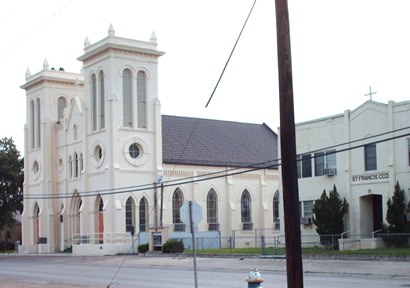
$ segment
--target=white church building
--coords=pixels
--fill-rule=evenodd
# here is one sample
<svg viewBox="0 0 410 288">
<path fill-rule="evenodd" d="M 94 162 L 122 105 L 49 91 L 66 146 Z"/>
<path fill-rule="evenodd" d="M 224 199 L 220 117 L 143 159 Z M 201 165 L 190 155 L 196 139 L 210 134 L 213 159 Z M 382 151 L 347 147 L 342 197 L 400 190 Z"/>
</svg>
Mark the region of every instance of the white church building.
<svg viewBox="0 0 410 288">
<path fill-rule="evenodd" d="M 25 84 L 21 87 L 26 93 L 24 210 L 22 216 L 22 242 L 19 248 L 20 253 L 52 253 L 71 249 L 74 255 L 104 255 L 128 252 L 134 239 L 136 243 L 150 243 L 150 249 L 156 250 L 166 239 L 190 237 L 189 228 L 180 209 L 187 201 L 198 204 L 196 228 L 198 237 L 220 239 L 212 244 L 222 248 L 232 246 L 232 233 L 238 239 L 236 245 L 249 246 L 249 238 L 254 239 L 257 231 L 267 230 L 270 235 L 280 235 L 280 208 L 278 169 L 275 165 L 277 157 L 277 135 L 265 124 L 253 124 L 162 115 L 158 91 L 158 59 L 165 54 L 157 49 L 157 40 L 154 33 L 149 41 L 140 41 L 116 36 L 111 25 L 107 37 L 93 44 L 86 40 L 84 44 L 84 54 L 77 59 L 83 63 L 83 73 L 70 73 L 61 68 L 53 68 L 45 61 L 42 70 L 34 75 L 27 69 Z M 173 97 L 162 90 L 162 97 Z"/>
<path fill-rule="evenodd" d="M 340 114 L 296 124 L 296 136 L 298 160 L 299 194 L 302 229 L 302 235 L 316 235 L 315 226 L 312 222 L 312 211 L 314 200 L 319 198 L 324 190 L 331 191 L 335 185 L 341 197 L 346 199 L 349 205 L 349 210 L 345 218 L 345 232 L 343 236 L 346 245 L 345 249 L 352 248 L 375 248 L 374 235 L 380 232 L 382 222 L 386 224 L 387 202 L 393 195 L 397 181 L 405 192 L 406 205 L 409 201 L 410 191 L 410 101 L 381 103 L 370 100 L 353 110 L 347 110 Z M 369 239 L 367 244 L 364 239 Z"/>
</svg>

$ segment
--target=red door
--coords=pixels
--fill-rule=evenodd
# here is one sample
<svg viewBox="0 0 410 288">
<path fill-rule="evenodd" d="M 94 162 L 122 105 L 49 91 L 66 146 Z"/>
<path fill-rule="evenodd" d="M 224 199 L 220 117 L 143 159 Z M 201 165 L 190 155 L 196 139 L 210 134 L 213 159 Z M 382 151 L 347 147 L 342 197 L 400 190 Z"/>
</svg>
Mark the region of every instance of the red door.
<svg viewBox="0 0 410 288">
<path fill-rule="evenodd" d="M 102 244 L 103 242 L 104 225 L 104 220 L 103 213 L 101 210 L 99 213 L 99 243 Z"/>
</svg>

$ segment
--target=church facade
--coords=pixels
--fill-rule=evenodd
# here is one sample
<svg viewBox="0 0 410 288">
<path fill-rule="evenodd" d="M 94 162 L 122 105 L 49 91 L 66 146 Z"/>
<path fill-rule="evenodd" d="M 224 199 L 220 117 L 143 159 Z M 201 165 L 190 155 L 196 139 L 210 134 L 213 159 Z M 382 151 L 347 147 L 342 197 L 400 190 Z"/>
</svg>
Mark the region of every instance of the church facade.
<svg viewBox="0 0 410 288">
<path fill-rule="evenodd" d="M 367 101 L 356 109 L 343 111 L 344 113 L 296 124 L 296 131 L 298 162 L 299 193 L 302 235 L 316 235 L 315 226 L 312 221 L 313 214 L 312 209 L 315 200 L 320 198 L 323 191 L 329 192 L 335 186 L 342 199 L 346 199 L 349 205 L 349 209 L 345 217 L 345 232 L 343 236 L 345 245 L 341 245 L 340 249 L 360 248 L 375 248 L 374 235 L 378 233 L 382 227 L 382 222 L 386 224 L 387 202 L 393 195 L 397 181 L 405 192 L 406 205 L 410 200 L 410 101 L 396 102 L 390 101 L 386 104 L 373 101 Z M 367 244 L 365 239 L 369 239 Z"/>
<path fill-rule="evenodd" d="M 114 36 L 115 32 L 111 25 L 107 37 L 93 44 L 86 40 L 84 44 L 84 54 L 77 59 L 83 62 L 83 73 L 73 73 L 51 68 L 45 60 L 42 71 L 32 75 L 28 69 L 25 83 L 22 87 L 26 92 L 25 158 L 24 207 L 22 217 L 22 242 L 19 248 L 20 253 L 52 253 L 71 249 L 75 255 L 104 255 L 128 252 L 132 243 L 149 243 L 153 247 L 158 239 L 163 242 L 168 238 L 187 237 L 190 228 L 180 208 L 187 202 L 199 204 L 200 212 L 195 226 L 198 236 L 220 238 L 219 247 L 230 247 L 233 230 L 237 237 L 253 237 L 257 229 L 267 229 L 272 236 L 280 233 L 279 179 L 276 165 L 277 153 L 277 135 L 266 125 L 162 115 L 158 92 L 158 60 L 164 53 L 158 50 L 155 34 L 148 42 Z M 240 245 L 246 246 L 250 243 L 244 240 Z"/>
</svg>

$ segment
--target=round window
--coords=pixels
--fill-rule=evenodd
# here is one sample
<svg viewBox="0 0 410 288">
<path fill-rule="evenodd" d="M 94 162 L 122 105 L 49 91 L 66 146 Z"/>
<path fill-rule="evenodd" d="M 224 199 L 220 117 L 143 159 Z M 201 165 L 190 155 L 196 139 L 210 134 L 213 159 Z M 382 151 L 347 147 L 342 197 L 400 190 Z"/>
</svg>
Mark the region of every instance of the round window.
<svg viewBox="0 0 410 288">
<path fill-rule="evenodd" d="M 129 153 L 131 157 L 131 158 L 135 159 L 139 157 L 140 153 L 140 149 L 138 144 L 134 143 L 129 146 Z"/>
<path fill-rule="evenodd" d="M 94 157 L 97 162 L 99 162 L 102 158 L 102 149 L 100 145 L 97 145 L 94 150 Z"/>
<path fill-rule="evenodd" d="M 39 165 L 37 161 L 34 161 L 32 168 L 33 173 L 36 174 L 39 172 Z"/>
</svg>

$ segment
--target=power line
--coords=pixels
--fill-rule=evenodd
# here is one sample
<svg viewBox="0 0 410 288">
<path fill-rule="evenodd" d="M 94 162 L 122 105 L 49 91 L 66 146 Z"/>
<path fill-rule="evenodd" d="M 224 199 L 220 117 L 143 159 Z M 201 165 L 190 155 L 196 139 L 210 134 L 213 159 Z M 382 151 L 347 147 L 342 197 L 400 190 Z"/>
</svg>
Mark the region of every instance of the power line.
<svg viewBox="0 0 410 288">
<path fill-rule="evenodd" d="M 192 176 L 174 180 L 163 182 L 164 187 L 171 187 L 206 181 L 224 177 L 248 173 L 259 170 L 271 168 L 271 169 L 279 167 L 281 159 L 276 159 L 270 160 L 243 167 L 239 167 L 206 174 L 194 177 Z M 99 195 L 103 196 L 108 195 L 151 190 L 156 188 L 158 184 L 145 184 L 141 185 L 110 189 L 82 192 L 75 197 L 89 197 Z M 371 137 L 367 137 L 327 147 L 322 149 L 304 153 L 305 154 L 310 154 L 310 159 L 318 157 L 314 155 L 315 152 L 322 151 L 332 148 L 335 148 L 366 140 L 371 139 L 404 130 L 409 129 L 410 127 L 405 127 L 399 129 L 378 134 Z M 368 142 L 345 148 L 329 153 L 335 154 L 359 148 L 371 144 L 375 144 L 393 140 L 404 137 L 410 136 L 410 132 L 404 134 L 398 135 L 375 141 Z M 70 198 L 74 195 L 62 194 L 57 195 L 43 194 L 28 195 L 23 197 L 26 199 L 30 199 L 34 200 L 41 199 L 53 199 Z M 296 161 L 302 161 L 300 158 Z"/>
<path fill-rule="evenodd" d="M 220 82 L 230 60 L 236 47 L 239 40 L 246 25 L 251 14 L 256 3 L 256 0 L 255 0 L 252 6 L 244 24 L 239 34 L 231 52 L 227 60 L 220 76 L 208 101 L 205 106 L 205 108 L 207 108 Z"/>
</svg>

